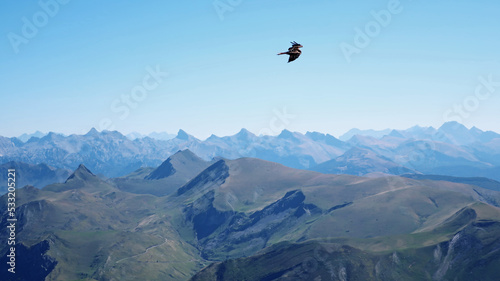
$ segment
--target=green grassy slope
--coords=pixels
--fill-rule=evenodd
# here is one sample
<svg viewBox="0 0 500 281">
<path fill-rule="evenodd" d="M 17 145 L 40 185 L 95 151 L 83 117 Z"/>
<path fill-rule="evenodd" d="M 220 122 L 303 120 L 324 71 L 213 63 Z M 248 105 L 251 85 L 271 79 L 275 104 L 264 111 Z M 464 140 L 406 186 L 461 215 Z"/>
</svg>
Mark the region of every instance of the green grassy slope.
<svg viewBox="0 0 500 281">
<path fill-rule="evenodd" d="M 47 255 L 56 260 L 58 264 L 48 276 L 46 280 L 137 280 L 137 276 L 143 276 L 147 280 L 185 280 L 206 264 L 200 257 L 197 249 L 185 242 L 171 224 L 171 217 L 164 209 L 164 201 L 152 195 L 140 195 L 123 192 L 95 176 L 82 165 L 65 183 L 52 185 L 40 190 L 30 187 L 21 188 L 17 192 L 19 200 L 17 202 L 18 229 L 17 238 L 19 242 L 27 246 L 34 245 L 42 241 L 48 241 L 50 246 Z"/>
<path fill-rule="evenodd" d="M 498 193 L 477 187 L 458 183 L 427 181 L 421 181 L 398 177 L 380 178 L 365 178 L 341 175 L 326 175 L 315 172 L 291 169 L 275 163 L 249 158 L 235 160 L 225 160 L 210 169 L 206 175 L 201 174 L 189 183 L 187 191 L 180 194 L 172 195 L 171 200 L 178 202 L 179 208 L 184 210 L 179 220 L 186 220 L 182 228 L 190 235 L 188 241 L 198 247 L 206 258 L 220 260 L 251 255 L 263 248 L 284 241 L 298 242 L 312 239 L 329 237 L 362 239 L 403 235 L 416 233 L 411 239 L 416 245 L 431 244 L 439 239 L 418 233 L 434 229 L 441 225 L 451 216 L 463 208 L 479 202 L 485 202 L 498 205 L 499 197 Z M 284 199 L 289 192 L 300 192 L 304 197 L 302 201 L 293 203 Z M 274 204 L 279 204 L 281 208 L 268 209 Z"/>
</svg>

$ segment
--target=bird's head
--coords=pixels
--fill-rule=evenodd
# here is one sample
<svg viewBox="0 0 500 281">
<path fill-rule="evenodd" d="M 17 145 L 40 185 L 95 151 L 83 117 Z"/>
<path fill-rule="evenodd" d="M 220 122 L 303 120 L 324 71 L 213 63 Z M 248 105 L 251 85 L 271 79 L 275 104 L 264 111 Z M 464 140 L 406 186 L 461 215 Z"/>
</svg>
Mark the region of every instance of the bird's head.
<svg viewBox="0 0 500 281">
<path fill-rule="evenodd" d="M 304 47 L 300 44 L 294 41 L 291 42 L 291 43 L 293 47 L 301 48 Z"/>
</svg>

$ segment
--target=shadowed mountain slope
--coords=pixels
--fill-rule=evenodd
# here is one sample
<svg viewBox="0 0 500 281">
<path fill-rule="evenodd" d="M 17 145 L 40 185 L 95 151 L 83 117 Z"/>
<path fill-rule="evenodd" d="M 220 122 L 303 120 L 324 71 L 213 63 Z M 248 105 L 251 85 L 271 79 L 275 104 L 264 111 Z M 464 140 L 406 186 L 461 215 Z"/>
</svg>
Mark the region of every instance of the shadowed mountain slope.
<svg viewBox="0 0 500 281">
<path fill-rule="evenodd" d="M 186 149 L 178 152 L 171 156 L 158 167 L 155 169 L 142 168 L 125 177 L 113 179 L 113 183 L 121 190 L 139 194 L 150 194 L 158 196 L 164 196 L 173 193 L 180 187 L 186 183 L 210 165 L 212 162 L 206 161 L 200 158 L 190 151 Z"/>
</svg>

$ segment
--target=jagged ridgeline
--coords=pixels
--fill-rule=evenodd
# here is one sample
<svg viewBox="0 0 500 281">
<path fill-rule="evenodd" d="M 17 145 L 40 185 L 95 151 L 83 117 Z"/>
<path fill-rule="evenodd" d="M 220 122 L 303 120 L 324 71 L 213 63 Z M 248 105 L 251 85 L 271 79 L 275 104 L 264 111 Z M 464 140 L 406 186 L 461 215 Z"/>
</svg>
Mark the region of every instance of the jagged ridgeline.
<svg viewBox="0 0 500 281">
<path fill-rule="evenodd" d="M 17 190 L 18 267 L 30 268 L 12 280 L 410 280 L 497 280 L 500 263 L 500 192 L 492 190 L 490 183 L 478 180 L 462 183 L 456 178 L 416 178 L 395 176 L 374 178 L 328 174 L 291 168 L 273 162 L 252 158 L 204 160 L 187 149 L 173 154 L 155 168 L 142 168 L 120 178 L 103 179 L 82 164 L 63 182 L 49 185 L 41 189 L 29 185 Z M 6 272 L 5 254 L 8 249 L 2 245 L 2 271 Z M 0 227 L 7 228 L 7 214 L 3 213 Z M 4 194 L 0 201 L 0 207 L 5 210 L 7 201 Z M 6 240 L 5 232 L 1 232 L 0 239 Z"/>
<path fill-rule="evenodd" d="M 379 131 L 354 129 L 337 138 L 329 134 L 314 132 L 301 133 L 284 130 L 277 136 L 257 136 L 244 129 L 234 135 L 221 137 L 213 135 L 202 141 L 181 130 L 171 139 L 144 137 L 129 138 L 116 131 L 107 131 L 99 132 L 94 129 L 83 135 L 37 134 L 26 140 L 27 136 L 20 136 L 21 139 L 0 137 L 0 163 L 15 161 L 24 165 L 36 165 L 43 163 L 54 169 L 73 170 L 82 163 L 97 174 L 107 177 L 122 177 L 142 168 L 141 174 L 155 168 L 178 151 L 189 149 L 206 162 L 218 157 L 233 159 L 244 157 L 252 157 L 279 163 L 292 168 L 307 169 L 325 173 L 370 176 L 376 175 L 429 174 L 465 177 L 485 177 L 500 181 L 500 134 L 493 132 L 480 130 L 474 127 L 470 129 L 456 122 L 447 122 L 439 128 L 415 126 L 406 130 L 385 130 Z M 60 181 L 62 171 L 53 171 L 51 177 L 39 174 L 43 167 L 32 168 L 33 172 L 27 173 L 26 183 L 40 187 L 50 183 Z M 151 175 L 150 179 L 156 179 L 168 172 L 168 165 L 158 174 Z M 37 174 L 43 178 L 29 179 L 29 174 Z"/>
</svg>

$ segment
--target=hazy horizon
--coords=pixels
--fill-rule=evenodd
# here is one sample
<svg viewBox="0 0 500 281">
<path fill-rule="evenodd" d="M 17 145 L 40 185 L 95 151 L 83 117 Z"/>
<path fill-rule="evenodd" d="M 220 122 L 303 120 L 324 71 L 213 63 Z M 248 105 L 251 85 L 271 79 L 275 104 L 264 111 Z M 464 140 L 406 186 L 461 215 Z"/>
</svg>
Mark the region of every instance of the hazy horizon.
<svg viewBox="0 0 500 281">
<path fill-rule="evenodd" d="M 93 129 L 95 129 L 99 132 L 108 131 L 116 131 L 125 136 L 132 134 L 139 134 L 143 136 L 147 136 L 151 134 L 160 134 L 164 133 L 175 136 L 179 133 L 180 129 L 181 130 L 194 137 L 198 139 L 203 141 L 213 135 L 220 137 L 232 136 L 239 133 L 242 130 L 246 130 L 252 133 L 257 136 L 264 136 L 263 134 L 259 134 L 246 128 L 241 128 L 234 132 L 224 135 L 211 134 L 205 137 L 201 137 L 181 128 L 174 132 L 165 131 L 139 132 L 135 131 L 127 132 L 123 132 L 119 130 L 98 130 L 94 127 L 93 127 L 82 133 L 78 132 L 67 133 L 55 131 L 50 131 L 44 132 L 39 130 L 31 132 L 26 132 L 19 135 L 15 135 L 9 136 L 0 134 L 0 136 L 7 137 L 18 137 L 24 135 L 31 135 L 37 133 L 41 133 L 45 135 L 49 133 L 53 133 L 60 134 L 65 136 L 74 135 L 83 135 L 87 133 Z M 383 129 L 359 128 L 352 128 L 340 134 L 336 135 L 329 132 L 317 131 L 300 131 L 290 130 L 285 128 L 276 133 L 270 134 L 265 134 L 264 135 L 275 136 L 279 135 L 283 130 L 287 130 L 295 133 L 299 133 L 304 135 L 308 132 L 316 132 L 324 134 L 329 134 L 337 138 L 339 138 L 353 130 L 368 131 L 374 131 L 378 132 L 388 130 L 398 130 L 403 131 L 415 127 L 430 128 L 438 129 L 447 122 L 445 122 L 439 126 L 425 126 L 415 125 L 405 128 L 391 128 L 387 127 Z M 479 127 L 473 126 L 467 126 L 463 124 L 459 123 L 458 124 L 462 125 L 468 129 L 476 128 L 484 132 L 489 131 L 500 133 L 500 131 L 488 130 Z M 454 122 L 453 120 L 448 122 Z"/>
<path fill-rule="evenodd" d="M 10 105 L 0 112 L 4 125 L 1 135 L 17 136 L 35 130 L 82 134 L 92 128 L 144 133 L 156 131 L 176 132 L 180 128 L 202 140 L 210 135 L 231 135 L 244 128 L 254 133 L 278 134 L 282 129 L 301 132 L 318 131 L 338 136 L 353 128 L 382 130 L 386 128 L 403 129 L 414 125 L 438 127 L 446 121 L 456 120 L 469 127 L 475 126 L 484 130 L 500 131 L 498 122 L 500 67 L 500 40 L 495 29 L 500 23 L 497 13 L 500 3 L 493 1 L 479 3 L 448 1 L 433 3 L 400 0 L 346 2 L 342 1 L 233 1 L 230 7 L 225 1 L 168 2 L 160 1 L 120 4 L 93 1 L 61 3 L 47 0 L 33 3 L 2 2 L 0 12 L 4 22 L 0 29 L 4 36 L 0 48 L 0 57 L 5 70 L 2 79 L 4 104 Z M 285 57 L 275 55 L 287 49 L 292 39 L 304 45 L 302 57 L 288 65 Z"/>
</svg>

